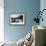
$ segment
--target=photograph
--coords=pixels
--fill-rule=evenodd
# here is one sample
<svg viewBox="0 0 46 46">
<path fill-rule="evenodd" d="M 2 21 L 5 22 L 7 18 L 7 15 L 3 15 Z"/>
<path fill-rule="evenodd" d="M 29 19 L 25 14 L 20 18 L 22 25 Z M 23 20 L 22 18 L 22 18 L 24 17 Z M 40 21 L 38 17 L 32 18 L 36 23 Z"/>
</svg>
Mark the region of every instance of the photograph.
<svg viewBox="0 0 46 46">
<path fill-rule="evenodd" d="M 24 25 L 25 23 L 25 15 L 23 14 L 10 14 L 10 24 L 13 25 Z"/>
</svg>

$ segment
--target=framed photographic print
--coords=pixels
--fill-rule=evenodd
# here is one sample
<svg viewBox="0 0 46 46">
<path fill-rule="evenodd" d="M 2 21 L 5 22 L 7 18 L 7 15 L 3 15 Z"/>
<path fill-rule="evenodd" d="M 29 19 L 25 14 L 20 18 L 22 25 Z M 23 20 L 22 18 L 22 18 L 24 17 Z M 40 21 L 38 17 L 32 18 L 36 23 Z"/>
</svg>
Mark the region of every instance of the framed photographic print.
<svg viewBox="0 0 46 46">
<path fill-rule="evenodd" d="M 25 15 L 23 14 L 17 14 L 13 13 L 15 14 L 10 14 L 10 24 L 13 25 L 24 25 L 25 23 Z"/>
</svg>

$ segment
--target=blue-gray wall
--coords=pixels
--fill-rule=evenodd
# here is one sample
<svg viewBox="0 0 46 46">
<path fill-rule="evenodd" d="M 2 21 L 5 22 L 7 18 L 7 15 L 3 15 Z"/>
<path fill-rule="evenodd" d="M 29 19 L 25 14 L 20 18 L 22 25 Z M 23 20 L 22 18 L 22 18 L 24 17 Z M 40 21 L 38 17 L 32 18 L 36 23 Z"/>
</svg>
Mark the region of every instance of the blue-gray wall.
<svg viewBox="0 0 46 46">
<path fill-rule="evenodd" d="M 43 16 L 43 23 L 41 20 L 40 25 L 41 25 L 46 27 L 46 10 L 43 12 L 42 18 Z M 46 4 L 46 0 L 41 0 L 40 3 L 40 10 L 43 11 L 41 10 L 46 9 Z"/>
<path fill-rule="evenodd" d="M 4 36 L 5 40 L 10 41 L 17 41 L 21 38 L 25 36 L 30 30 L 31 32 L 32 25 L 34 24 L 33 21 L 34 17 L 36 17 L 36 12 L 38 12 L 40 8 L 40 0 L 4 0 L 4 21 L 5 19 L 4 24 L 4 34 L 5 38 Z M 26 18 L 26 25 L 22 26 L 10 26 L 9 23 L 9 13 L 16 13 L 17 12 L 20 11 L 25 14 Z"/>
</svg>

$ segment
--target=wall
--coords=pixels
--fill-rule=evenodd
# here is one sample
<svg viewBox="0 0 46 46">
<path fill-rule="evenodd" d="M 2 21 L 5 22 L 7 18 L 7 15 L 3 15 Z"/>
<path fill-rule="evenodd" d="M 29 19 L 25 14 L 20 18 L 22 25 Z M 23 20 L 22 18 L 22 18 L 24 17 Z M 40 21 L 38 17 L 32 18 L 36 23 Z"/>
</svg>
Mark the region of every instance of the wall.
<svg viewBox="0 0 46 46">
<path fill-rule="evenodd" d="M 4 36 L 5 40 L 10 41 L 17 41 L 21 38 L 25 36 L 30 30 L 31 32 L 32 26 L 34 24 L 33 20 L 35 16 L 36 18 L 36 14 L 34 14 L 40 10 L 40 0 L 4 0 L 4 21 L 5 19 L 4 24 L 4 34 L 5 38 Z M 22 26 L 10 26 L 9 23 L 9 13 L 15 13 L 19 11 L 19 10 L 24 13 L 25 13 L 26 19 L 26 25 Z"/>
<path fill-rule="evenodd" d="M 3 1 L 5 0 L 0 0 L 0 42 L 4 41 L 4 4 Z"/>
<path fill-rule="evenodd" d="M 43 12 L 42 18 L 43 16 L 43 23 L 41 20 L 40 25 L 41 25 L 46 27 L 46 19 L 45 21 L 46 17 L 46 10 Z M 46 4 L 46 0 L 41 0 L 40 3 L 40 7 L 41 11 L 44 9 L 46 9 Z"/>
</svg>

